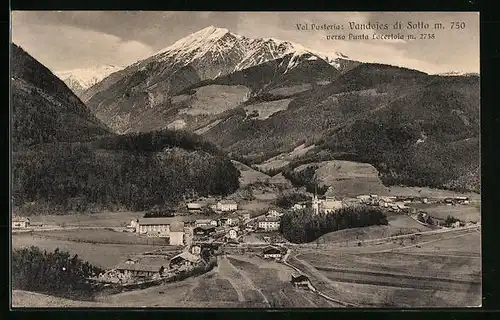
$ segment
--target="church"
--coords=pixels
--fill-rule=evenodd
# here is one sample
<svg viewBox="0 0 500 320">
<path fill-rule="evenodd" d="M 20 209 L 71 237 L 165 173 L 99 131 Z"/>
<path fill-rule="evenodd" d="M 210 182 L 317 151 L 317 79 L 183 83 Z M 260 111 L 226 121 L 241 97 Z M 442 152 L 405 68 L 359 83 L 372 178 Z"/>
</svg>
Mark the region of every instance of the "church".
<svg viewBox="0 0 500 320">
<path fill-rule="evenodd" d="M 319 197 L 315 194 L 314 194 L 312 200 L 312 209 L 314 210 L 315 214 L 324 213 L 329 213 L 339 209 L 343 207 L 344 205 L 342 201 L 336 199 L 335 197 L 331 196 L 327 196 L 323 198 L 317 198 Z"/>
</svg>

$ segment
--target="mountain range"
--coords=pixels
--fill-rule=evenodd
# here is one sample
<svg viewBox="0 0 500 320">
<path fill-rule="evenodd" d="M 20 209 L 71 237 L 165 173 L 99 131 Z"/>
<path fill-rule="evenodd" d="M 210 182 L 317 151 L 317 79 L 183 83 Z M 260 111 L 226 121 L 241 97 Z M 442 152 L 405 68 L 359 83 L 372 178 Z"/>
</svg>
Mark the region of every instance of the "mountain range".
<svg viewBox="0 0 500 320">
<path fill-rule="evenodd" d="M 183 39 L 147 58 L 110 75 L 83 93 L 83 100 L 94 114 L 117 133 L 144 132 L 165 128 L 186 130 L 200 134 L 226 151 L 231 158 L 254 166 L 280 154 L 284 154 L 303 144 L 311 148 L 302 161 L 322 159 L 351 159 L 372 164 L 379 170 L 383 183 L 455 188 L 478 191 L 479 185 L 479 76 L 472 74 L 461 75 L 457 73 L 435 75 L 396 66 L 355 61 L 338 52 L 327 54 L 305 48 L 301 45 L 275 39 L 252 39 L 232 33 L 223 28 L 208 27 Z"/>
<path fill-rule="evenodd" d="M 57 76 L 66 83 L 66 84 L 77 96 L 81 97 L 82 93 L 86 90 L 92 86 L 96 84 L 106 77 L 115 72 L 122 69 L 123 67 L 111 65 L 102 65 L 89 68 L 84 68 L 60 71 L 53 73 Z"/>
<path fill-rule="evenodd" d="M 415 70 L 390 65 L 355 61 L 338 52 L 327 54 L 308 49 L 295 43 L 273 39 L 253 39 L 211 26 L 181 39 L 170 46 L 145 59 L 112 73 L 84 91 L 80 96 L 92 113 L 116 134 L 134 135 L 168 131 L 191 132 L 216 145 L 231 158 L 273 175 L 280 173 L 290 176 L 294 169 L 302 164 L 334 160 L 347 160 L 371 164 L 377 169 L 381 180 L 387 185 L 397 184 L 479 191 L 479 76 L 472 74 L 431 75 Z M 291 162 L 275 166 L 272 161 L 300 146 L 309 151 Z"/>
</svg>

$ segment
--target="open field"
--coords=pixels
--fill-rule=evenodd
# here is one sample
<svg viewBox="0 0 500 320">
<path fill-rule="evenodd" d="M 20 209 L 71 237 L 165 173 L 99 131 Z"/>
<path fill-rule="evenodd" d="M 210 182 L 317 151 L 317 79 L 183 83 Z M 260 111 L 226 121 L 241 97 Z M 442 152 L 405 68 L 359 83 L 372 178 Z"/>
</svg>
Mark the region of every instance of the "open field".
<svg viewBox="0 0 500 320">
<path fill-rule="evenodd" d="M 460 193 L 453 191 L 448 190 L 436 189 L 424 187 L 411 187 L 390 186 L 388 189 L 390 196 L 413 196 L 417 197 L 440 198 L 454 197 L 461 196 L 465 196 L 469 197 L 471 201 L 480 201 L 480 194 L 474 193 Z"/>
<path fill-rule="evenodd" d="M 303 144 L 288 153 L 283 153 L 269 159 L 260 164 L 255 166 L 260 169 L 265 171 L 273 169 L 282 168 L 289 164 L 293 160 L 301 156 L 305 155 L 309 151 L 311 150 L 316 146 L 312 145 L 307 147 Z"/>
<path fill-rule="evenodd" d="M 111 212 L 107 211 L 105 212 L 64 215 L 51 215 L 29 216 L 31 223 L 37 225 L 42 224 L 47 226 L 80 227 L 124 227 L 130 224 L 131 220 L 138 219 L 143 219 L 144 212 Z M 206 218 L 201 215 L 191 215 L 187 216 L 178 216 L 167 218 L 173 222 L 176 221 L 189 221 Z"/>
<path fill-rule="evenodd" d="M 411 204 L 420 210 L 424 211 L 431 216 L 443 220 L 450 216 L 465 222 L 478 222 L 481 220 L 480 209 L 480 204 L 458 205 L 453 205 L 449 206 L 444 204 Z"/>
<path fill-rule="evenodd" d="M 341 250 L 322 248 L 321 252 L 311 249 L 301 248 L 290 257 L 289 262 L 303 270 L 310 275 L 314 285 L 329 295 L 349 302 L 367 306 L 422 307 L 479 306 L 481 302 L 481 280 L 480 235 L 477 231 L 463 231 L 417 237 L 417 240 L 405 245 L 386 250 L 379 250 L 378 246 L 372 246 L 372 252 L 365 246 L 358 248 L 354 247 L 349 250 Z"/>
<path fill-rule="evenodd" d="M 363 194 L 373 194 L 384 195 L 388 194 L 387 188 L 382 183 L 378 176 L 378 172 L 372 165 L 358 162 L 337 160 L 333 160 L 306 164 L 298 167 L 294 171 L 301 171 L 310 166 L 318 166 L 315 172 L 315 176 L 318 180 L 320 185 L 333 187 L 327 194 L 339 197 L 354 197 Z"/>
<path fill-rule="evenodd" d="M 82 301 L 66 299 L 52 296 L 44 294 L 26 291 L 18 290 L 12 290 L 12 307 L 15 308 L 101 308 L 107 306 L 99 302 L 91 301 Z"/>
<path fill-rule="evenodd" d="M 406 234 L 431 230 L 431 229 L 419 223 L 410 217 L 405 215 L 393 213 L 387 213 L 387 216 L 389 224 L 386 226 L 373 226 L 341 230 L 329 233 L 324 235 L 318 239 L 318 243 L 341 243 L 357 241 L 363 241 L 372 239 L 376 239 Z"/>
<path fill-rule="evenodd" d="M 238 169 L 241 175 L 239 179 L 240 185 L 240 186 L 244 186 L 257 182 L 264 181 L 268 181 L 272 178 L 271 177 L 263 173 L 253 169 L 249 167 L 242 163 L 232 160 L 233 165 Z"/>
<path fill-rule="evenodd" d="M 12 249 L 34 246 L 38 247 L 43 250 L 52 251 L 58 248 L 71 254 L 77 254 L 82 259 L 96 266 L 103 268 L 109 268 L 114 266 L 132 256 L 146 252 L 156 250 L 159 246 L 147 245 L 113 244 L 96 244 L 54 239 L 48 237 L 26 234 L 14 234 L 12 237 Z"/>
<path fill-rule="evenodd" d="M 29 216 L 31 223 L 35 224 L 73 226 L 87 226 L 112 227 L 125 226 L 129 224 L 131 220 L 141 218 L 145 214 L 142 212 L 102 212 L 98 213 L 90 213 L 66 215 L 43 215 Z"/>
<path fill-rule="evenodd" d="M 223 112 L 236 107 L 247 99 L 250 89 L 244 86 L 239 85 L 235 86 L 221 85 L 209 85 L 194 89 L 195 94 L 191 95 L 181 95 L 174 97 L 175 101 L 189 100 L 189 107 L 179 111 L 179 114 L 187 114 L 193 116 L 211 114 L 219 114 Z"/>
<path fill-rule="evenodd" d="M 258 103 L 243 107 L 244 108 L 248 117 L 250 115 L 257 110 L 258 114 L 257 120 L 264 120 L 268 118 L 277 112 L 287 109 L 289 104 L 293 99 L 283 99 L 279 100 Z"/>
<path fill-rule="evenodd" d="M 164 247 L 171 247 L 168 243 L 168 238 L 150 237 L 140 236 L 131 232 L 123 232 L 106 229 L 84 229 L 76 230 L 64 230 L 32 232 L 33 236 L 41 238 L 60 240 L 67 241 L 100 244 L 118 244 L 141 245 L 156 245 Z"/>
</svg>

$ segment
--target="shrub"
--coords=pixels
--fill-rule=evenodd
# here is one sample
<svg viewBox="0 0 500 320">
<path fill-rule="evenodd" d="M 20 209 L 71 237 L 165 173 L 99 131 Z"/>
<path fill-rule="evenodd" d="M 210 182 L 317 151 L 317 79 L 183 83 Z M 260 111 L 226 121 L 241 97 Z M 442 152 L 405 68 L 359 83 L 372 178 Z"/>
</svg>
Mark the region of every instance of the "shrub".
<svg viewBox="0 0 500 320">
<path fill-rule="evenodd" d="M 38 248 L 33 246 L 29 248 L 14 250 L 12 256 L 12 286 L 14 289 L 31 291 L 67 297 L 68 295 L 83 298 L 91 298 L 94 292 L 92 286 L 88 283 L 87 278 L 97 275 L 103 270 L 79 259 L 77 255 L 71 257 L 69 253 L 56 249 L 53 253 L 43 252 Z"/>
</svg>

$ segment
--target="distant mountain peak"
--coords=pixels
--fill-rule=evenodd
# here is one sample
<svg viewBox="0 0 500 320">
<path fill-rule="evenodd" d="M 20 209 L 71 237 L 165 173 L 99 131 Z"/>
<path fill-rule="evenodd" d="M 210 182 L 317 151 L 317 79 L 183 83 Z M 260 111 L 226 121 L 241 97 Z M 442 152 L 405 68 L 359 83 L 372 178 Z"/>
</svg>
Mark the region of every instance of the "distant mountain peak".
<svg viewBox="0 0 500 320">
<path fill-rule="evenodd" d="M 171 45 L 157 52 L 154 56 L 163 61 L 170 59 L 174 59 L 180 63 L 186 65 L 205 56 L 209 56 L 215 59 L 224 60 L 229 54 L 238 57 L 239 61 L 234 70 L 237 71 L 291 54 L 298 56 L 309 54 L 325 61 L 338 69 L 337 59 L 349 59 L 346 55 L 335 51 L 327 53 L 309 49 L 299 44 L 274 38 L 251 38 L 233 33 L 225 28 L 216 27 L 212 25 L 191 34 L 177 41 Z"/>
<path fill-rule="evenodd" d="M 104 65 L 98 65 L 93 67 L 87 68 L 82 68 L 67 70 L 59 71 L 55 71 L 54 74 L 66 83 L 66 85 L 78 95 L 84 90 L 89 88 L 108 76 L 113 73 L 124 68 L 121 66 L 117 66 L 109 64 Z"/>
</svg>

